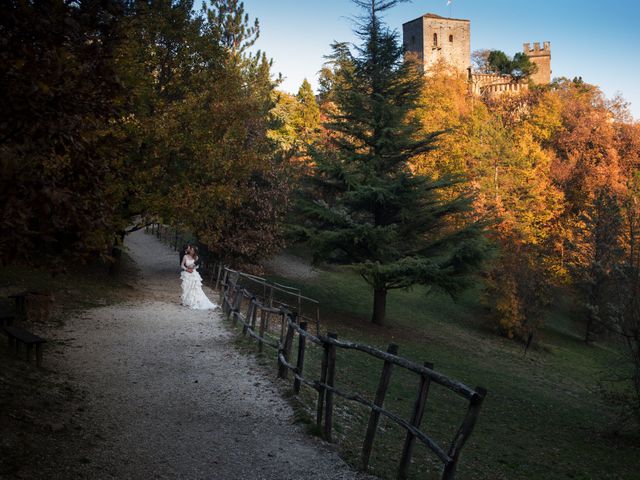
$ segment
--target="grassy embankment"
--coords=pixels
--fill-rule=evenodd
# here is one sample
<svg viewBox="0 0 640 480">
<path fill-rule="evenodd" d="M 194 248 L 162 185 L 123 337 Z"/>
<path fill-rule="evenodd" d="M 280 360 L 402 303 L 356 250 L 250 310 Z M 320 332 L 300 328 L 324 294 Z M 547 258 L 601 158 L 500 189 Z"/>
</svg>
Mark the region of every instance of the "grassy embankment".
<svg viewBox="0 0 640 480">
<path fill-rule="evenodd" d="M 456 304 L 443 295 L 427 294 L 424 288 L 390 292 L 387 325 L 380 328 L 369 323 L 371 294 L 358 275 L 340 270 L 321 270 L 314 279 L 299 282 L 273 275 L 273 280 L 302 288 L 304 294 L 320 300 L 322 307 L 322 331 L 335 331 L 341 338 L 368 343 L 384 349 L 392 341 L 400 346 L 400 355 L 419 361 L 432 361 L 436 369 L 471 386 L 482 385 L 489 391 L 475 431 L 463 451 L 459 474 L 461 479 L 637 479 L 640 454 L 640 440 L 619 427 L 616 415 L 604 404 L 598 392 L 598 385 L 605 373 L 620 357 L 606 345 L 586 346 L 582 340 L 580 327 L 571 319 L 569 303 L 556 309 L 541 333 L 538 345 L 525 356 L 521 344 L 499 337 L 494 333 L 481 305 L 479 291 L 470 291 Z M 467 403 L 441 387 L 432 385 L 422 428 L 447 448 L 464 414 Z M 363 354 L 338 350 L 336 385 L 345 390 L 357 391 L 373 399 L 382 363 Z M 345 458 L 357 465 L 369 411 L 338 397 L 336 401 L 335 437 Z M 382 418 L 371 462 L 372 472 L 384 478 L 394 479 L 404 437 L 404 431 Z M 384 406 L 409 418 L 417 387 L 418 377 L 397 368 Z M 421 445 L 416 448 L 410 478 L 437 478 L 441 463 Z M 304 387 L 297 414 L 301 420 L 313 424 L 315 392 Z M 319 378 L 319 350 L 311 347 L 307 354 L 305 374 L 312 378 Z"/>
</svg>

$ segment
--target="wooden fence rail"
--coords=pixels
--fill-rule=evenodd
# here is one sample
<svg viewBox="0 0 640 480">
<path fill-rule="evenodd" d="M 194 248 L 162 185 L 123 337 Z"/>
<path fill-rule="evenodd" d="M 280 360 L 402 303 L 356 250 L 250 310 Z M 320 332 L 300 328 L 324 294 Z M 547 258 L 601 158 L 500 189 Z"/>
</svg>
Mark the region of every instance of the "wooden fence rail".
<svg viewBox="0 0 640 480">
<path fill-rule="evenodd" d="M 433 364 L 426 362 L 421 365 L 398 355 L 398 345 L 390 344 L 386 352 L 367 345 L 341 340 L 333 333 L 319 335 L 318 317 L 311 320 L 316 322 L 316 336 L 308 331 L 307 317 L 302 316 L 283 303 L 274 304 L 265 293 L 267 285 L 266 280 L 227 268 L 208 259 L 201 271 L 205 271 L 212 279 L 217 274 L 216 285 L 219 289 L 221 309 L 226 319 L 242 325 L 242 333 L 256 339 L 260 352 L 265 345 L 277 351 L 278 377 L 287 381 L 289 371 L 293 373 L 293 391 L 297 395 L 304 384 L 317 392 L 316 423 L 325 440 L 332 441 L 334 400 L 335 395 L 360 404 L 370 409 L 369 419 L 362 447 L 360 469 L 367 470 L 380 417 L 384 416 L 407 431 L 399 463 L 397 478 L 402 480 L 407 478 L 416 438 L 436 455 L 443 465 L 442 480 L 454 480 L 461 451 L 473 430 L 487 391 L 482 387 L 471 388 L 434 370 Z M 468 403 L 467 411 L 447 450 L 419 428 L 430 391 L 431 383 L 435 383 L 464 398 Z M 346 392 L 335 386 L 337 348 L 358 351 L 384 361 L 374 399 L 370 400 L 356 392 Z M 384 401 L 394 367 L 399 367 L 417 374 L 419 379 L 415 402 L 410 420 L 406 420 L 400 416 L 384 408 Z M 322 347 L 322 358 L 319 378 L 309 379 L 304 374 L 306 348 L 310 343 Z M 171 245 L 177 250 L 184 240 L 177 230 L 155 223 L 150 229 L 158 238 Z M 316 301 L 302 296 L 299 290 L 276 284 L 268 285 L 295 294 L 296 298 Z M 241 284 L 252 283 L 263 287 L 262 299 Z M 269 336 L 271 318 L 278 320 L 279 339 Z M 296 359 L 292 358 L 296 334 L 298 341 Z"/>
<path fill-rule="evenodd" d="M 487 392 L 483 387 L 471 388 L 434 370 L 432 363 L 418 364 L 408 359 L 398 356 L 398 345 L 390 344 L 386 352 L 367 345 L 339 340 L 336 334 L 314 335 L 307 330 L 307 323 L 299 320 L 295 312 L 282 307 L 275 308 L 264 305 L 235 278 L 225 274 L 220 291 L 220 300 L 225 317 L 242 324 L 244 333 L 258 340 L 259 345 L 267 345 L 277 350 L 278 377 L 287 380 L 289 371 L 293 372 L 293 391 L 298 395 L 303 384 L 317 391 L 316 424 L 326 441 L 332 441 L 334 396 L 337 395 L 370 408 L 370 416 L 362 448 L 360 469 L 367 470 L 381 414 L 407 431 L 398 469 L 398 480 L 407 478 L 416 438 L 438 457 L 443 464 L 442 480 L 454 480 L 461 450 L 472 432 L 480 412 L 480 408 Z M 420 428 L 431 384 L 435 382 L 469 401 L 467 412 L 447 451 Z M 336 352 L 337 348 L 356 350 L 384 361 L 374 400 L 368 399 L 357 393 L 343 391 L 335 386 L 336 362 Z M 412 416 L 409 421 L 384 408 L 384 400 L 391 378 L 394 366 L 419 374 L 419 382 Z M 308 343 L 317 344 L 323 349 L 320 376 L 316 379 L 307 378 L 304 374 L 305 353 Z M 280 321 L 280 339 L 275 341 L 264 334 L 267 330 L 261 320 L 259 332 L 255 331 L 257 314 L 262 319 L 266 312 L 278 314 Z M 298 340 L 297 355 L 295 361 L 292 356 L 296 333 Z"/>
</svg>

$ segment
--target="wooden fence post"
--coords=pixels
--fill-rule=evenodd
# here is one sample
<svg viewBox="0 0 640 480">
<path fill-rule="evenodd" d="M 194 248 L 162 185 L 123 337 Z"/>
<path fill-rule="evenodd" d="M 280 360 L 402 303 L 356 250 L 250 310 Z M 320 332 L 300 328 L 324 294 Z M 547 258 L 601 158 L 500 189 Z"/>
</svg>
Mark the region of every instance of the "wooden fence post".
<svg viewBox="0 0 640 480">
<path fill-rule="evenodd" d="M 280 338 L 280 342 L 283 343 L 284 341 L 285 335 L 286 315 L 283 310 L 283 312 L 281 314 L 281 325 Z"/>
<path fill-rule="evenodd" d="M 298 351 L 296 367 L 295 373 L 299 376 L 302 376 L 304 365 L 304 361 L 306 342 L 306 334 L 299 334 L 298 343 Z M 295 394 L 299 394 L 301 385 L 301 381 L 297 378 L 295 378 L 293 387 Z M 307 322 L 300 322 L 300 329 L 304 332 L 306 332 L 307 326 Z"/>
<path fill-rule="evenodd" d="M 255 297 L 252 297 L 249 302 L 249 304 L 247 308 L 247 312 L 245 317 L 245 321 L 243 325 L 242 333 L 246 336 L 251 321 L 255 304 L 254 303 Z M 244 296 L 244 293 L 241 292 L 240 296 Z"/>
<path fill-rule="evenodd" d="M 315 319 L 316 325 L 316 335 L 319 335 L 320 333 L 320 319 L 319 304 L 317 304 L 316 307 L 316 321 Z"/>
<path fill-rule="evenodd" d="M 287 320 L 287 332 L 285 337 L 284 342 L 281 342 L 281 348 L 280 352 L 284 358 L 288 363 L 290 359 L 294 333 L 294 329 L 292 325 L 289 325 Z M 287 379 L 288 375 L 288 368 L 285 364 L 278 362 L 280 363 L 278 377 L 282 379 Z M 294 314 L 286 314 L 283 318 L 287 319 L 290 315 L 292 316 L 292 320 L 294 323 L 296 319 Z"/>
<path fill-rule="evenodd" d="M 223 292 L 221 292 L 220 299 L 220 303 L 222 311 L 224 316 L 228 319 L 228 314 L 230 307 L 230 305 L 228 305 L 227 299 Z"/>
<path fill-rule="evenodd" d="M 361 460 L 361 467 L 363 471 L 367 470 L 373 445 L 375 435 L 379 421 L 380 413 L 372 408 L 370 415 L 367 429 L 363 445 Z M 374 404 L 379 407 L 383 406 L 384 401 L 388 387 L 390 382 L 393 364 L 385 360 L 383 367 L 379 383 L 374 401 Z M 396 355 L 399 347 L 395 344 L 390 344 L 386 352 L 392 355 Z"/>
<path fill-rule="evenodd" d="M 259 341 L 259 352 L 262 353 L 263 351 L 263 339 L 265 334 L 266 328 L 266 320 L 267 318 L 264 310 L 262 309 L 261 308 L 260 312 Z"/>
<path fill-rule="evenodd" d="M 243 296 L 242 291 L 237 285 L 234 288 L 235 292 L 233 309 L 232 314 L 232 319 L 234 327 L 237 323 L 237 318 L 239 314 L 242 300 Z"/>
<path fill-rule="evenodd" d="M 228 300 L 228 308 L 229 310 L 227 314 L 226 318 L 228 321 L 233 313 L 234 305 L 235 305 L 234 301 L 233 290 L 227 286 L 225 286 L 226 291 Z"/>
<path fill-rule="evenodd" d="M 453 441 L 450 447 L 448 454 L 451 459 L 445 466 L 443 473 L 442 480 L 454 480 L 460 453 L 469 436 L 472 432 L 478 417 L 480 409 L 487 392 L 483 387 L 476 387 L 476 394 L 471 398 L 466 416 Z"/>
<path fill-rule="evenodd" d="M 220 287 L 220 302 L 222 302 L 223 296 L 226 291 L 230 291 L 227 280 L 228 278 L 228 272 L 225 270 L 223 277 L 222 283 Z"/>
<path fill-rule="evenodd" d="M 327 442 L 332 442 L 333 409 L 333 403 L 334 393 L 328 388 L 325 393 L 325 412 L 324 437 Z M 326 383 L 328 387 L 334 387 L 335 381 L 336 348 L 334 344 L 330 343 L 326 346 L 328 347 L 327 356 L 327 364 Z M 334 333 L 328 333 L 328 337 L 332 339 L 336 339 L 339 337 Z"/>
<path fill-rule="evenodd" d="M 419 429 L 423 416 L 425 407 L 430 385 L 430 377 L 421 374 L 417 397 L 415 402 L 410 424 Z M 405 480 L 408 476 L 408 471 L 411 461 L 415 440 L 415 436 L 412 432 L 407 431 L 397 476 L 398 480 Z M 433 363 L 426 362 L 423 365 L 427 368 L 433 370 Z"/>
<path fill-rule="evenodd" d="M 218 290 L 220 284 L 222 269 L 222 265 L 223 267 L 222 261 L 220 261 L 218 267 L 218 272 L 216 281 L 215 286 L 215 290 Z"/>
<path fill-rule="evenodd" d="M 249 323 L 249 319 L 250 321 L 251 329 L 255 334 L 256 326 L 257 314 L 258 308 L 258 304 L 257 300 L 255 296 L 253 296 L 251 300 L 251 302 L 253 306 L 250 319 L 248 317 L 247 320 Z"/>
<path fill-rule="evenodd" d="M 229 313 L 227 316 L 228 321 L 229 319 L 233 320 L 234 311 L 236 304 L 236 299 L 234 290 L 230 288 L 228 288 L 229 307 Z"/>
<path fill-rule="evenodd" d="M 316 418 L 316 425 L 319 431 L 321 430 L 322 426 L 323 415 L 324 409 L 324 404 L 326 389 L 323 385 L 326 384 L 327 371 L 328 361 L 328 345 L 322 336 L 320 338 L 323 343 L 323 353 L 321 363 L 321 369 L 319 383 L 317 390 L 318 390 L 318 394 Z"/>
</svg>

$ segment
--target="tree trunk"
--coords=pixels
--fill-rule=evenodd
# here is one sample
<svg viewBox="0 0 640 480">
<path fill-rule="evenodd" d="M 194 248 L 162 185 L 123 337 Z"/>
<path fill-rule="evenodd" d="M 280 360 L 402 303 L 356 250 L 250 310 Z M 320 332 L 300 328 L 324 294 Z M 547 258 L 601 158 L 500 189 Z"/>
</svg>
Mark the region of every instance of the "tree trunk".
<svg viewBox="0 0 640 480">
<path fill-rule="evenodd" d="M 379 325 L 383 325 L 385 320 L 386 310 L 386 304 L 387 288 L 374 288 L 374 300 L 372 320 L 373 323 Z"/>
<path fill-rule="evenodd" d="M 587 344 L 592 344 L 594 340 L 593 329 L 594 323 L 593 314 L 589 311 L 587 319 L 585 335 L 584 342 Z"/>
<path fill-rule="evenodd" d="M 592 344 L 596 338 L 598 324 L 596 323 L 601 312 L 595 313 L 594 310 L 598 306 L 600 302 L 598 302 L 600 295 L 599 283 L 596 279 L 596 283 L 591 286 L 589 290 L 587 300 L 589 307 L 584 341 L 588 344 Z M 592 274 L 592 278 L 596 276 L 597 272 Z"/>
</svg>

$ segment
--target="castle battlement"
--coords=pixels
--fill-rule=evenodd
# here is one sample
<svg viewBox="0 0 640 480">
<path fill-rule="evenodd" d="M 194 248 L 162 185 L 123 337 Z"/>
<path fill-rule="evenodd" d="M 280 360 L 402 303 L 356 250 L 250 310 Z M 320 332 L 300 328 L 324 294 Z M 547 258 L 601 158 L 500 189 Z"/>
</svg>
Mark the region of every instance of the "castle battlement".
<svg viewBox="0 0 640 480">
<path fill-rule="evenodd" d="M 528 89 L 528 82 L 516 81 L 509 75 L 490 73 L 478 73 L 472 72 L 469 68 L 469 73 L 470 89 L 474 94 L 491 96 L 509 92 L 512 93 L 518 93 Z"/>
<path fill-rule="evenodd" d="M 535 42 L 532 49 L 530 43 L 523 43 L 523 52 L 529 56 L 541 54 L 550 54 L 551 47 L 549 41 L 545 41 L 542 48 L 540 48 L 540 42 Z"/>
</svg>

